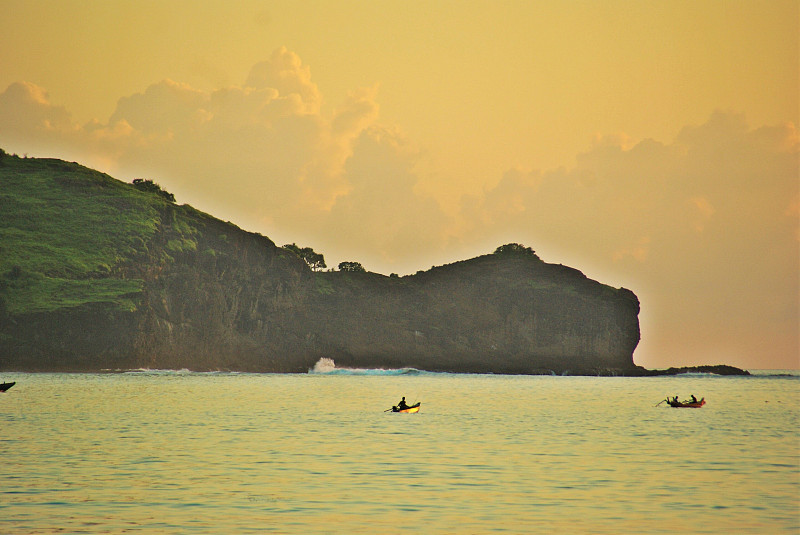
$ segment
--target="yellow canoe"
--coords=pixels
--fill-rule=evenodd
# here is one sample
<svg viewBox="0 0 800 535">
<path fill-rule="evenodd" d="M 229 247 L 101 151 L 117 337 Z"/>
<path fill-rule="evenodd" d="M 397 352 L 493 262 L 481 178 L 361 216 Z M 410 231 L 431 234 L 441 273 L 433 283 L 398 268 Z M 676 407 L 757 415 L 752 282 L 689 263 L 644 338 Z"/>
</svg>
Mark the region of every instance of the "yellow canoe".
<svg viewBox="0 0 800 535">
<path fill-rule="evenodd" d="M 415 413 L 419 412 L 421 403 L 415 403 L 417 404 L 411 406 L 404 409 L 400 409 L 396 406 L 392 406 L 392 412 L 411 413 Z"/>
</svg>

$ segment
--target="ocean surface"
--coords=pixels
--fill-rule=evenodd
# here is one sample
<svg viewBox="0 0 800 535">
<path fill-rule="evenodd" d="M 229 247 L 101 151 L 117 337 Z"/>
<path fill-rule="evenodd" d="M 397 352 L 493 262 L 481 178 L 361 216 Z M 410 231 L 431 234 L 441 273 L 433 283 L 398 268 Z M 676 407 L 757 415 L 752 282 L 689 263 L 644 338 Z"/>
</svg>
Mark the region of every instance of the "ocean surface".
<svg viewBox="0 0 800 535">
<path fill-rule="evenodd" d="M 652 378 L 624 378 L 440 374 L 405 370 L 341 370 L 324 361 L 308 374 L 290 375 L 141 370 L 95 374 L 2 374 L 0 380 L 18 383 L 0 398 L 0 534 L 61 533 L 281 533 L 458 534 L 505 533 L 800 533 L 800 373 L 765 371 L 750 377 L 722 377 L 702 374 Z M 658 403 L 667 396 L 688 397 L 691 393 L 708 401 L 702 409 L 676 409 Z M 419 414 L 384 413 L 402 397 L 423 403 Z"/>
</svg>

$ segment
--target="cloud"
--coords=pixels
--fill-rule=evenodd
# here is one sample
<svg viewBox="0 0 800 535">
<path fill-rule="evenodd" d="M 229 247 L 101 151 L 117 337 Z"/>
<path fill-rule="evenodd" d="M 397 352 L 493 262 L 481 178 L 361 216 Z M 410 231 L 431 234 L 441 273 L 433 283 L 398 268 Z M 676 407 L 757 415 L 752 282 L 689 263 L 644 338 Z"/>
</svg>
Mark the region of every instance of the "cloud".
<svg viewBox="0 0 800 535">
<path fill-rule="evenodd" d="M 21 152 L 33 151 L 41 147 L 56 145 L 61 148 L 71 145 L 78 129 L 65 107 L 51 104 L 46 90 L 32 83 L 26 82 L 17 82 L 11 84 L 0 96 L 0 141 L 7 147 L 22 147 Z"/>
<path fill-rule="evenodd" d="M 649 251 L 650 238 L 646 236 L 640 239 L 636 244 L 630 247 L 625 247 L 613 252 L 612 259 L 616 262 L 626 259 L 626 257 L 632 258 L 641 263 L 646 262 Z"/>
<path fill-rule="evenodd" d="M 687 202 L 694 210 L 697 214 L 694 218 L 694 230 L 699 233 L 703 231 L 707 222 L 713 216 L 715 209 L 706 198 L 700 196 L 688 198 Z"/>
<path fill-rule="evenodd" d="M 313 221 L 331 207 L 337 198 L 349 190 L 344 174 L 344 165 L 358 136 L 378 118 L 375 88 L 354 91 L 330 118 L 320 114 L 321 94 L 298 56 L 281 47 L 268 60 L 255 65 L 243 85 L 204 91 L 170 80 L 154 83 L 143 92 L 120 98 L 116 109 L 106 124 L 92 123 L 76 131 L 85 150 L 92 153 L 95 161 L 104 160 L 108 171 L 130 176 L 149 176 L 170 188 L 182 199 L 214 213 L 237 214 L 236 221 L 252 228 L 271 221 L 285 222 L 290 228 L 298 220 Z M 64 136 L 77 127 L 70 125 L 58 131 Z M 6 93 L 8 99 L 19 100 L 11 87 Z M 48 105 L 45 110 L 60 110 Z"/>
<path fill-rule="evenodd" d="M 23 132 L 36 132 L 40 133 L 48 131 L 67 130 L 72 129 L 72 121 L 70 115 L 64 107 L 50 104 L 47 90 L 28 82 L 17 82 L 10 85 L 4 93 L 0 95 L 0 110 L 5 128 Z"/>
<path fill-rule="evenodd" d="M 143 93 L 121 98 L 118 102 L 117 107 L 110 119 L 109 125 L 124 121 L 134 129 L 146 135 L 161 135 L 165 136 L 184 135 L 204 122 L 207 112 L 209 97 L 206 93 L 170 80 L 165 80 L 151 86 Z"/>
<path fill-rule="evenodd" d="M 645 337 L 679 354 L 661 354 L 662 362 L 693 361 L 723 358 L 730 363 L 782 355 L 787 366 L 797 364 L 800 254 L 798 247 L 798 135 L 792 124 L 750 129 L 740 114 L 716 112 L 702 125 L 685 127 L 670 145 L 647 139 L 633 145 L 622 137 L 607 137 L 577 159 L 577 167 L 568 171 L 560 170 L 541 174 L 512 170 L 483 195 L 464 198 L 460 220 L 466 234 L 494 237 L 497 243 L 511 237 L 566 257 L 578 250 L 583 258 L 574 265 L 587 267 L 595 274 L 627 273 L 628 283 L 643 298 L 644 310 L 657 310 L 658 326 Z M 763 336 L 771 332 L 769 344 Z"/>
<path fill-rule="evenodd" d="M 418 195 L 414 190 L 420 178 L 414 170 L 420 153 L 399 130 L 373 126 L 361 133 L 345 166 L 345 178 L 351 188 L 347 195 L 340 196 L 321 225 L 320 233 L 330 241 L 338 243 L 343 249 L 359 256 L 348 260 L 365 260 L 364 267 L 373 268 L 369 262 L 384 264 L 399 264 L 410 269 L 420 258 L 420 251 L 434 251 L 442 248 L 449 220 L 435 200 Z"/>
<path fill-rule="evenodd" d="M 269 60 L 258 63 L 252 69 L 244 86 L 259 89 L 276 89 L 283 98 L 291 102 L 292 112 L 299 113 L 314 114 L 319 113 L 321 102 L 321 95 L 316 85 L 311 80 L 310 68 L 303 65 L 299 57 L 285 47 L 281 47 L 274 52 Z"/>
<path fill-rule="evenodd" d="M 378 86 L 356 89 L 327 116 L 321 112 L 322 97 L 308 67 L 292 52 L 281 46 L 267 60 L 254 65 L 243 84 L 206 91 L 168 79 L 150 85 L 142 92 L 122 97 L 106 123 L 95 121 L 83 126 L 75 125 L 65 108 L 51 104 L 44 89 L 25 83 L 14 84 L 0 95 L 0 141 L 7 149 L 34 141 L 50 146 L 45 155 L 79 160 L 125 179 L 140 177 L 152 178 L 177 195 L 177 199 L 264 234 L 314 236 L 321 243 L 328 239 L 353 253 L 375 251 L 373 258 L 397 260 L 423 246 L 434 247 L 442 233 L 431 229 L 445 226 L 443 214 L 434 200 L 413 193 L 419 178 L 413 169 L 419 154 L 397 129 L 379 127 Z"/>
</svg>

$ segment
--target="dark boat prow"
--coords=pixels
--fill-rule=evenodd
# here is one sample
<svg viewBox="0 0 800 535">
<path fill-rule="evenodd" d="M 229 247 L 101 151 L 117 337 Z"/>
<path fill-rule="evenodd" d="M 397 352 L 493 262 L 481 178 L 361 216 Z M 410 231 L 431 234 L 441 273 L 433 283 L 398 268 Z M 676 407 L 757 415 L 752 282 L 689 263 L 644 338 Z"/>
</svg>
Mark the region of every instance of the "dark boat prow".
<svg viewBox="0 0 800 535">
<path fill-rule="evenodd" d="M 7 383 L 4 383 L 0 384 L 0 392 L 4 392 L 6 391 L 16 384 L 15 382 L 11 382 Z"/>
</svg>

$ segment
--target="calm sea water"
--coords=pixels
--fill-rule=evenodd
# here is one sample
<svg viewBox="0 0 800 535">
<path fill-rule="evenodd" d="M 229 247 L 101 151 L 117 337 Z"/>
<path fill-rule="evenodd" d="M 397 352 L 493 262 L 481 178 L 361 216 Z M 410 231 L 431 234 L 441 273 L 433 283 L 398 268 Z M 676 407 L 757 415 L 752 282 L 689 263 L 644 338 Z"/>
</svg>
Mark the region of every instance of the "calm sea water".
<svg viewBox="0 0 800 535">
<path fill-rule="evenodd" d="M 697 375 L 663 378 L 613 378 L 467 375 L 329 370 L 309 375 L 278 375 L 139 371 L 102 374 L 4 374 L 1 379 L 18 384 L 0 397 L 2 481 L 0 488 L 0 533 L 483 533 L 800 533 L 800 378 L 796 371 L 787 376 L 724 377 Z M 654 404 L 675 395 L 705 397 L 708 403 L 703 409 L 674 409 Z M 411 401 L 422 401 L 422 411 L 415 415 L 384 413 L 404 395 Z"/>
</svg>

